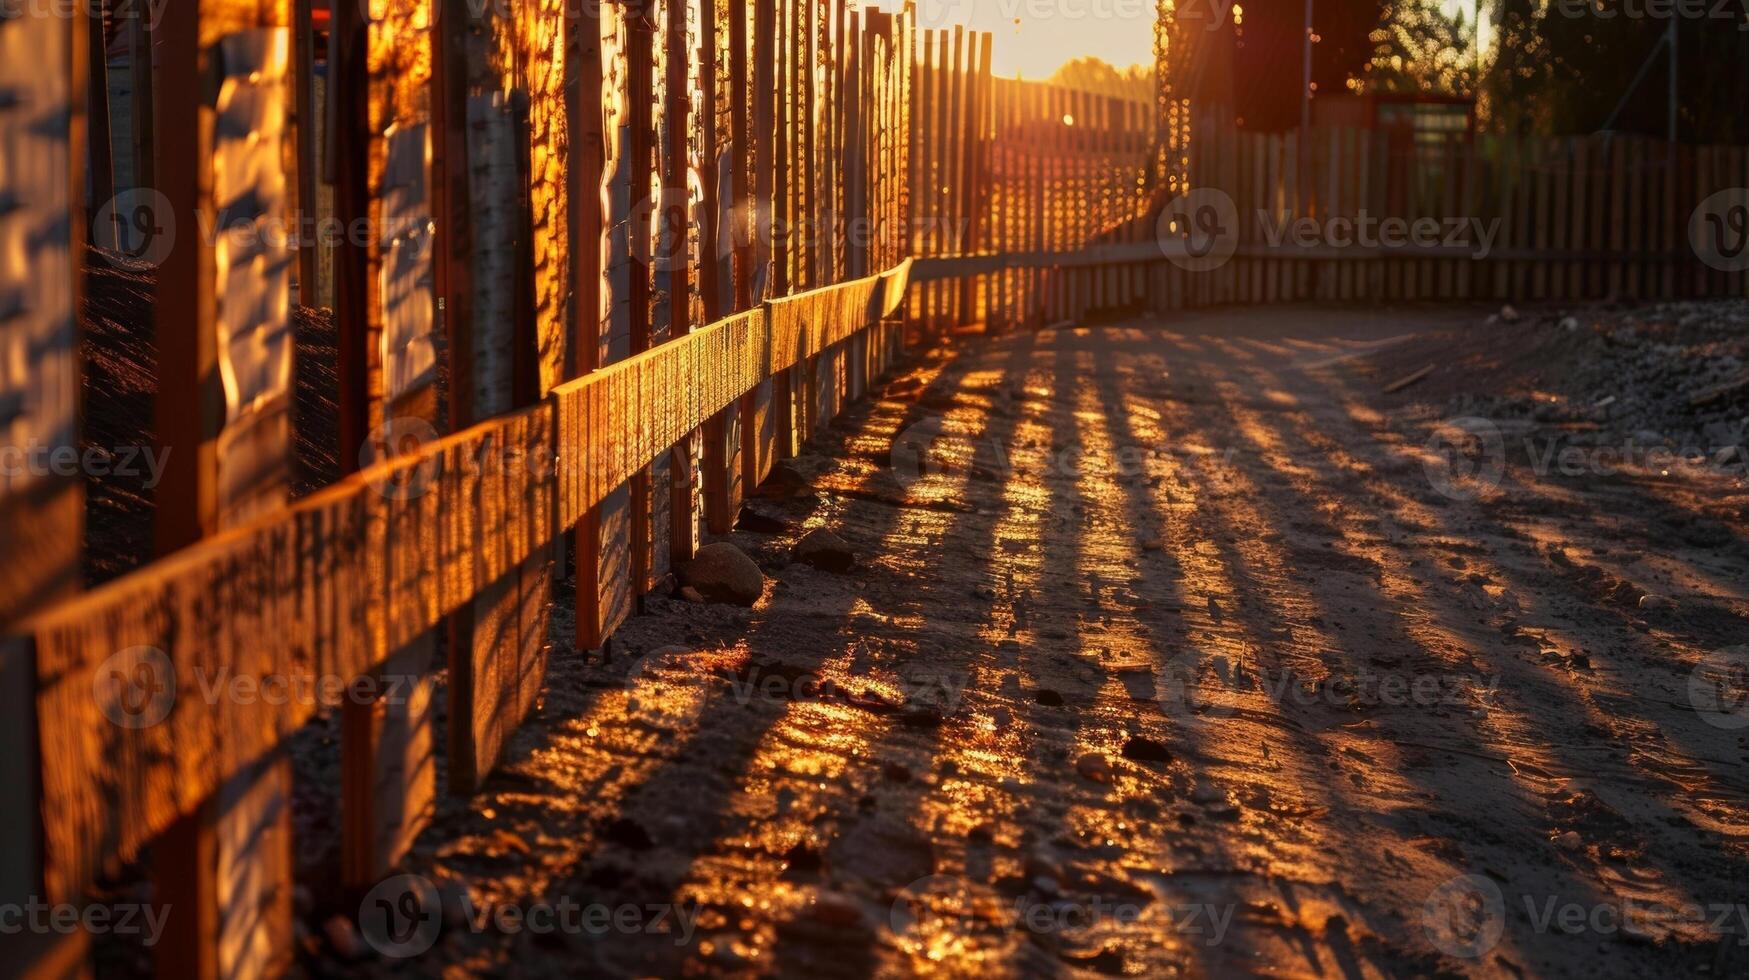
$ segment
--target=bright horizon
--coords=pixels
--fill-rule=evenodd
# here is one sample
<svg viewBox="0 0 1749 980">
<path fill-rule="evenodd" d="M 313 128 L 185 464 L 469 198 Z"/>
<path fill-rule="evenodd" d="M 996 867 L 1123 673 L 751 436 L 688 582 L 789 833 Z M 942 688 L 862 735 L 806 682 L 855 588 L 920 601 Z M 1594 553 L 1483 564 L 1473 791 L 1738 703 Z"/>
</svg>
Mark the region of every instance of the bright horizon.
<svg viewBox="0 0 1749 980">
<path fill-rule="evenodd" d="M 1095 55 L 1118 69 L 1153 63 L 1154 0 L 918 0 L 919 25 L 925 28 L 950 28 L 956 24 L 993 35 L 992 70 L 998 76 L 1046 79 L 1069 60 Z M 1462 9 L 1472 23 L 1477 17 L 1479 0 L 1443 0 L 1447 11 Z M 1480 42 L 1484 51 L 1492 39 L 1491 24 L 1482 24 Z M 1180 0 L 1184 3 L 1217 4 L 1222 0 Z"/>
<path fill-rule="evenodd" d="M 976 31 L 993 34 L 992 72 L 999 76 L 1044 79 L 1070 60 L 1091 55 L 1101 58 L 1119 69 L 1138 64 L 1153 64 L 1154 0 L 918 0 L 919 26 L 928 29 L 950 28 L 957 24 Z"/>
</svg>

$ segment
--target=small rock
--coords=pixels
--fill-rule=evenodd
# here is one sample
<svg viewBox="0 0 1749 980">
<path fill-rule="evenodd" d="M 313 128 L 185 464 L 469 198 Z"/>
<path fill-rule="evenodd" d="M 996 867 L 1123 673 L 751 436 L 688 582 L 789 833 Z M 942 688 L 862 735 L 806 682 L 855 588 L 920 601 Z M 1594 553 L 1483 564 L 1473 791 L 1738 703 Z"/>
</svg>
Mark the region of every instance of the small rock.
<svg viewBox="0 0 1749 980">
<path fill-rule="evenodd" d="M 1219 787 L 1211 784 L 1204 783 L 1193 789 L 1190 797 L 1192 802 L 1202 806 L 1224 805 L 1228 802 L 1226 792 Z"/>
<path fill-rule="evenodd" d="M 337 957 L 345 961 L 354 961 L 362 959 L 371 951 L 350 919 L 342 915 L 335 915 L 326 920 L 323 926 L 323 931 L 330 947 Z"/>
<path fill-rule="evenodd" d="M 1569 830 L 1558 836 L 1556 840 L 1557 845 L 1567 852 L 1577 852 L 1583 848 L 1583 840 L 1577 832 Z"/>
<path fill-rule="evenodd" d="M 1655 594 L 1647 594 L 1640 597 L 1638 604 L 1638 608 L 1644 611 L 1661 610 L 1672 610 L 1676 608 L 1676 602 L 1669 597 Z"/>
<path fill-rule="evenodd" d="M 1576 332 L 1580 327 L 1580 323 L 1578 319 L 1572 316 L 1566 316 L 1560 320 L 1559 325 L 1562 330 L 1569 332 Z"/>
<path fill-rule="evenodd" d="M 689 585 L 682 587 L 679 594 L 683 600 L 691 603 L 702 604 L 706 602 L 704 596 L 694 587 Z"/>
<path fill-rule="evenodd" d="M 737 530 L 763 534 L 775 534 L 788 532 L 793 526 L 791 522 L 756 505 L 750 501 L 742 503 L 735 525 Z"/>
<path fill-rule="evenodd" d="M 604 839 L 636 851 L 646 850 L 653 846 L 653 841 L 648 832 L 641 824 L 629 818 L 621 817 L 610 823 L 603 833 Z"/>
<path fill-rule="evenodd" d="M 1156 740 L 1142 736 L 1131 736 L 1125 743 L 1122 749 L 1123 758 L 1141 762 L 1168 763 L 1173 759 L 1165 744 Z"/>
<path fill-rule="evenodd" d="M 1152 538 L 1142 542 L 1142 548 L 1144 552 L 1158 552 L 1163 550 L 1165 546 L 1164 540 L 1158 538 Z"/>
<path fill-rule="evenodd" d="M 1512 323 L 1520 320 L 1520 313 L 1510 304 L 1506 304 L 1501 307 L 1498 315 L 1501 321 L 1508 323 Z"/>
<path fill-rule="evenodd" d="M 897 783 L 908 783 L 911 779 L 911 772 L 907 767 L 898 763 L 888 763 L 883 768 L 883 775 L 889 781 Z"/>
<path fill-rule="evenodd" d="M 817 893 L 812 908 L 812 914 L 815 920 L 826 926 L 834 928 L 853 928 L 863 924 L 863 911 L 852 899 L 838 892 L 823 890 Z"/>
<path fill-rule="evenodd" d="M 1033 693 L 1033 700 L 1039 705 L 1051 707 L 1060 707 L 1064 705 L 1064 700 L 1061 694 L 1054 690 L 1046 688 L 1037 688 Z"/>
<path fill-rule="evenodd" d="M 770 475 L 755 491 L 756 496 L 768 499 L 788 499 L 802 494 L 812 489 L 811 482 L 788 460 L 781 460 L 774 464 Z"/>
<path fill-rule="evenodd" d="M 714 542 L 699 549 L 694 559 L 680 564 L 679 570 L 682 581 L 710 601 L 752 606 L 764 591 L 764 576 L 756 564 L 736 546 L 727 542 Z"/>
<path fill-rule="evenodd" d="M 796 843 L 784 853 L 783 858 L 787 865 L 787 870 L 798 872 L 817 872 L 823 865 L 823 859 L 818 849 L 812 846 L 805 840 Z"/>
<path fill-rule="evenodd" d="M 1650 429 L 1642 429 L 1635 432 L 1632 438 L 1634 443 L 1643 446 L 1663 446 L 1665 442 L 1663 435 Z"/>
<path fill-rule="evenodd" d="M 1079 757 L 1076 762 L 1077 772 L 1083 777 L 1095 782 L 1104 783 L 1110 783 L 1113 777 L 1113 771 L 1109 762 L 1102 754 L 1090 752 Z"/>
<path fill-rule="evenodd" d="M 831 531 L 824 528 L 817 528 L 808 532 L 795 544 L 792 554 L 794 559 L 824 571 L 836 573 L 846 573 L 854 567 L 856 558 L 855 552 L 848 543 Z"/>
</svg>

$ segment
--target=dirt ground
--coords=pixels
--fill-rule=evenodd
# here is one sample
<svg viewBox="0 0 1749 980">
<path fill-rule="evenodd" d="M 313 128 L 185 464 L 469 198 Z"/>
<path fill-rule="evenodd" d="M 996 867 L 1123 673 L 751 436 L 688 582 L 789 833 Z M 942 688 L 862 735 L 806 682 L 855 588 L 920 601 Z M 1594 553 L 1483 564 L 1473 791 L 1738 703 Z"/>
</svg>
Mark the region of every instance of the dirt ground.
<svg viewBox="0 0 1749 980">
<path fill-rule="evenodd" d="M 476 799 L 448 802 L 397 877 L 366 898 L 360 920 L 369 948 L 344 961 L 322 940 L 305 968 L 321 975 L 641 976 L 645 975 L 1578 976 L 1744 975 L 1749 969 L 1749 704 L 1741 697 L 1749 636 L 1748 492 L 1742 468 L 1677 464 L 1573 439 L 1569 419 L 1452 420 L 1446 399 L 1459 387 L 1498 394 L 1522 381 L 1507 368 L 1448 378 L 1446 354 L 1425 384 L 1382 393 L 1427 338 L 1481 322 L 1485 309 L 1356 312 L 1302 306 L 968 340 L 914 365 L 821 436 L 792 464 L 808 485 L 790 499 L 756 503 L 772 532 L 729 536 L 765 569 L 766 593 L 752 610 L 653 596 L 603 663 L 574 651 L 562 609 L 547 696 L 504 767 Z M 830 527 L 857 551 L 856 568 L 838 575 L 790 559 L 793 541 L 811 527 Z"/>
</svg>

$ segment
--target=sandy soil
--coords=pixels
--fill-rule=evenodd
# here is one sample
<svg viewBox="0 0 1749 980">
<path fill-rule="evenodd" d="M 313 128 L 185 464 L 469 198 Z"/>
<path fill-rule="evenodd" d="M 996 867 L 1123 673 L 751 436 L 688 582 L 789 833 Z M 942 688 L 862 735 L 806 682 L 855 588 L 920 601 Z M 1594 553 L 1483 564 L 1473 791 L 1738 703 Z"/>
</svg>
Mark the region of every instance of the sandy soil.
<svg viewBox="0 0 1749 980">
<path fill-rule="evenodd" d="M 1591 458 L 1536 471 L 1551 429 L 1526 420 L 1453 434 L 1440 405 L 1379 391 L 1388 374 L 1368 353 L 1411 350 L 1418 339 L 1378 342 L 1479 319 L 1475 310 L 1366 314 L 1303 307 L 1011 336 L 925 359 L 817 440 L 794 465 L 812 489 L 758 506 L 789 529 L 730 536 L 766 569 L 766 594 L 752 610 L 653 597 L 604 663 L 576 653 L 561 613 L 548 693 L 503 770 L 475 800 L 449 802 L 397 877 L 364 901 L 363 938 L 389 951 L 343 962 L 320 940 L 305 968 L 326 974 L 677 975 L 892 975 L 1647 976 L 1749 972 L 1749 831 L 1743 643 L 1749 642 L 1743 473 Z M 789 559 L 802 530 L 830 527 L 858 551 L 856 570 L 834 575 Z"/>
</svg>

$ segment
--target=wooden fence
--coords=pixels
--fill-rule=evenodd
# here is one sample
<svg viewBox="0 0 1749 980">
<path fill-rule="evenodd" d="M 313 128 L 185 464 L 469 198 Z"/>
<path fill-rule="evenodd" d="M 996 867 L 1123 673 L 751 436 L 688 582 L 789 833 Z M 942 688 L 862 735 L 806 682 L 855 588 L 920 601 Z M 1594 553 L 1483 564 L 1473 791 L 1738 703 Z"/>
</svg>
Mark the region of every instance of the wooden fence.
<svg viewBox="0 0 1749 980">
<path fill-rule="evenodd" d="M 342 880 L 360 890 L 390 870 L 433 811 L 441 755 L 450 792 L 471 793 L 492 770 L 543 684 L 551 585 L 567 555 L 576 568 L 577 644 L 597 649 L 706 532 L 729 531 L 745 494 L 916 339 L 967 324 L 1040 325 L 1122 308 L 1172 309 L 1235 300 L 1742 291 L 1743 280 L 1683 258 L 1680 222 L 1700 193 L 1744 182 L 1741 151 L 1678 150 L 1673 169 L 1648 144 L 1482 144 L 1404 159 L 1363 134 L 1314 134 L 1303 151 L 1293 138 L 1206 133 L 1192 144 L 1194 186 L 1224 188 L 1238 215 L 1462 214 L 1467 207 L 1514 222 L 1489 258 L 1278 247 L 1242 221 L 1230 260 L 1206 272 L 1185 267 L 1186 235 L 1159 232 L 1164 195 L 1150 183 L 1150 106 L 991 75 L 989 35 L 918 31 L 913 13 L 798 0 L 281 0 L 194 0 L 132 8 L 164 19 L 108 32 L 159 57 L 124 72 L 148 99 L 115 112 L 139 138 L 87 147 L 87 126 L 111 126 L 106 44 L 85 19 L 32 12 L 0 23 L 0 448 L 77 452 L 80 369 L 75 353 L 86 228 L 113 228 L 155 272 L 156 442 L 171 451 L 156 498 L 154 561 L 80 595 L 81 475 L 59 466 L 6 468 L 0 495 L 0 782 L 13 844 L 0 853 L 0 902 L 78 902 L 98 877 L 153 850 L 157 900 L 175 910 L 158 953 L 170 976 L 272 976 L 292 961 L 289 735 L 329 705 L 318 698 L 208 697 L 214 678 L 327 683 L 396 677 L 398 696 L 342 696 Z M 291 484 L 297 370 L 292 295 L 308 306 L 333 297 L 339 480 L 295 500 Z M 38 939 L 22 961 L 49 974 L 82 972 L 81 937 Z M 342 237 L 327 244 L 272 233 L 283 215 L 334 219 Z M 447 651 L 447 745 L 435 745 L 431 663 Z"/>
<path fill-rule="evenodd" d="M 290 734 L 333 703 L 309 693 L 342 682 L 342 880 L 359 890 L 384 876 L 430 817 L 437 785 L 431 668 L 440 630 L 447 635 L 449 791 L 471 793 L 491 770 L 543 684 L 550 589 L 566 544 L 577 569 L 577 643 L 597 648 L 707 529 L 728 531 L 744 492 L 889 365 L 904 341 L 899 314 L 912 269 L 908 239 L 914 15 L 790 0 L 605 4 L 587 0 L 334 0 L 330 4 L 189 0 L 150 26 L 151 151 L 117 169 L 109 152 L 84 152 L 93 29 L 87 20 L 33 13 L 0 21 L 0 417 L 9 447 L 76 448 L 80 368 L 74 355 L 85 227 L 114 213 L 136 259 L 156 274 L 156 439 L 171 451 L 156 501 L 157 560 L 80 595 L 81 477 L 8 468 L 0 499 L 0 682 L 9 845 L 0 861 L 0 901 L 79 902 L 96 879 L 152 849 L 156 903 L 174 910 L 156 955 L 166 975 L 251 976 L 283 973 L 293 958 Z M 292 499 L 293 299 L 334 298 L 339 482 Z M 21 962 L 47 975 L 83 973 L 85 937 L 34 937 Z M 284 238 L 275 221 L 306 207 L 343 229 L 338 243 Z M 259 697 L 207 696 L 215 679 L 242 679 Z M 361 681 L 394 677 L 396 696 L 358 695 Z"/>
<path fill-rule="evenodd" d="M 1308 300 L 1363 301 L 1471 300 L 1560 301 L 1736 296 L 1749 292 L 1749 274 L 1720 260 L 1711 243 L 1690 237 L 1709 210 L 1726 222 L 1738 208 L 1735 246 L 1743 246 L 1742 199 L 1721 200 L 1713 195 L 1749 185 L 1749 151 L 1742 147 L 1677 145 L 1629 135 L 1560 138 L 1480 136 L 1419 140 L 1407 130 L 1314 129 L 1307 139 L 1297 133 L 1261 134 L 1208 123 L 1194 128 L 1189 169 L 1194 188 L 1218 191 L 1232 203 L 1231 259 L 1212 267 L 1173 272 L 1155 308 Z"/>
</svg>

